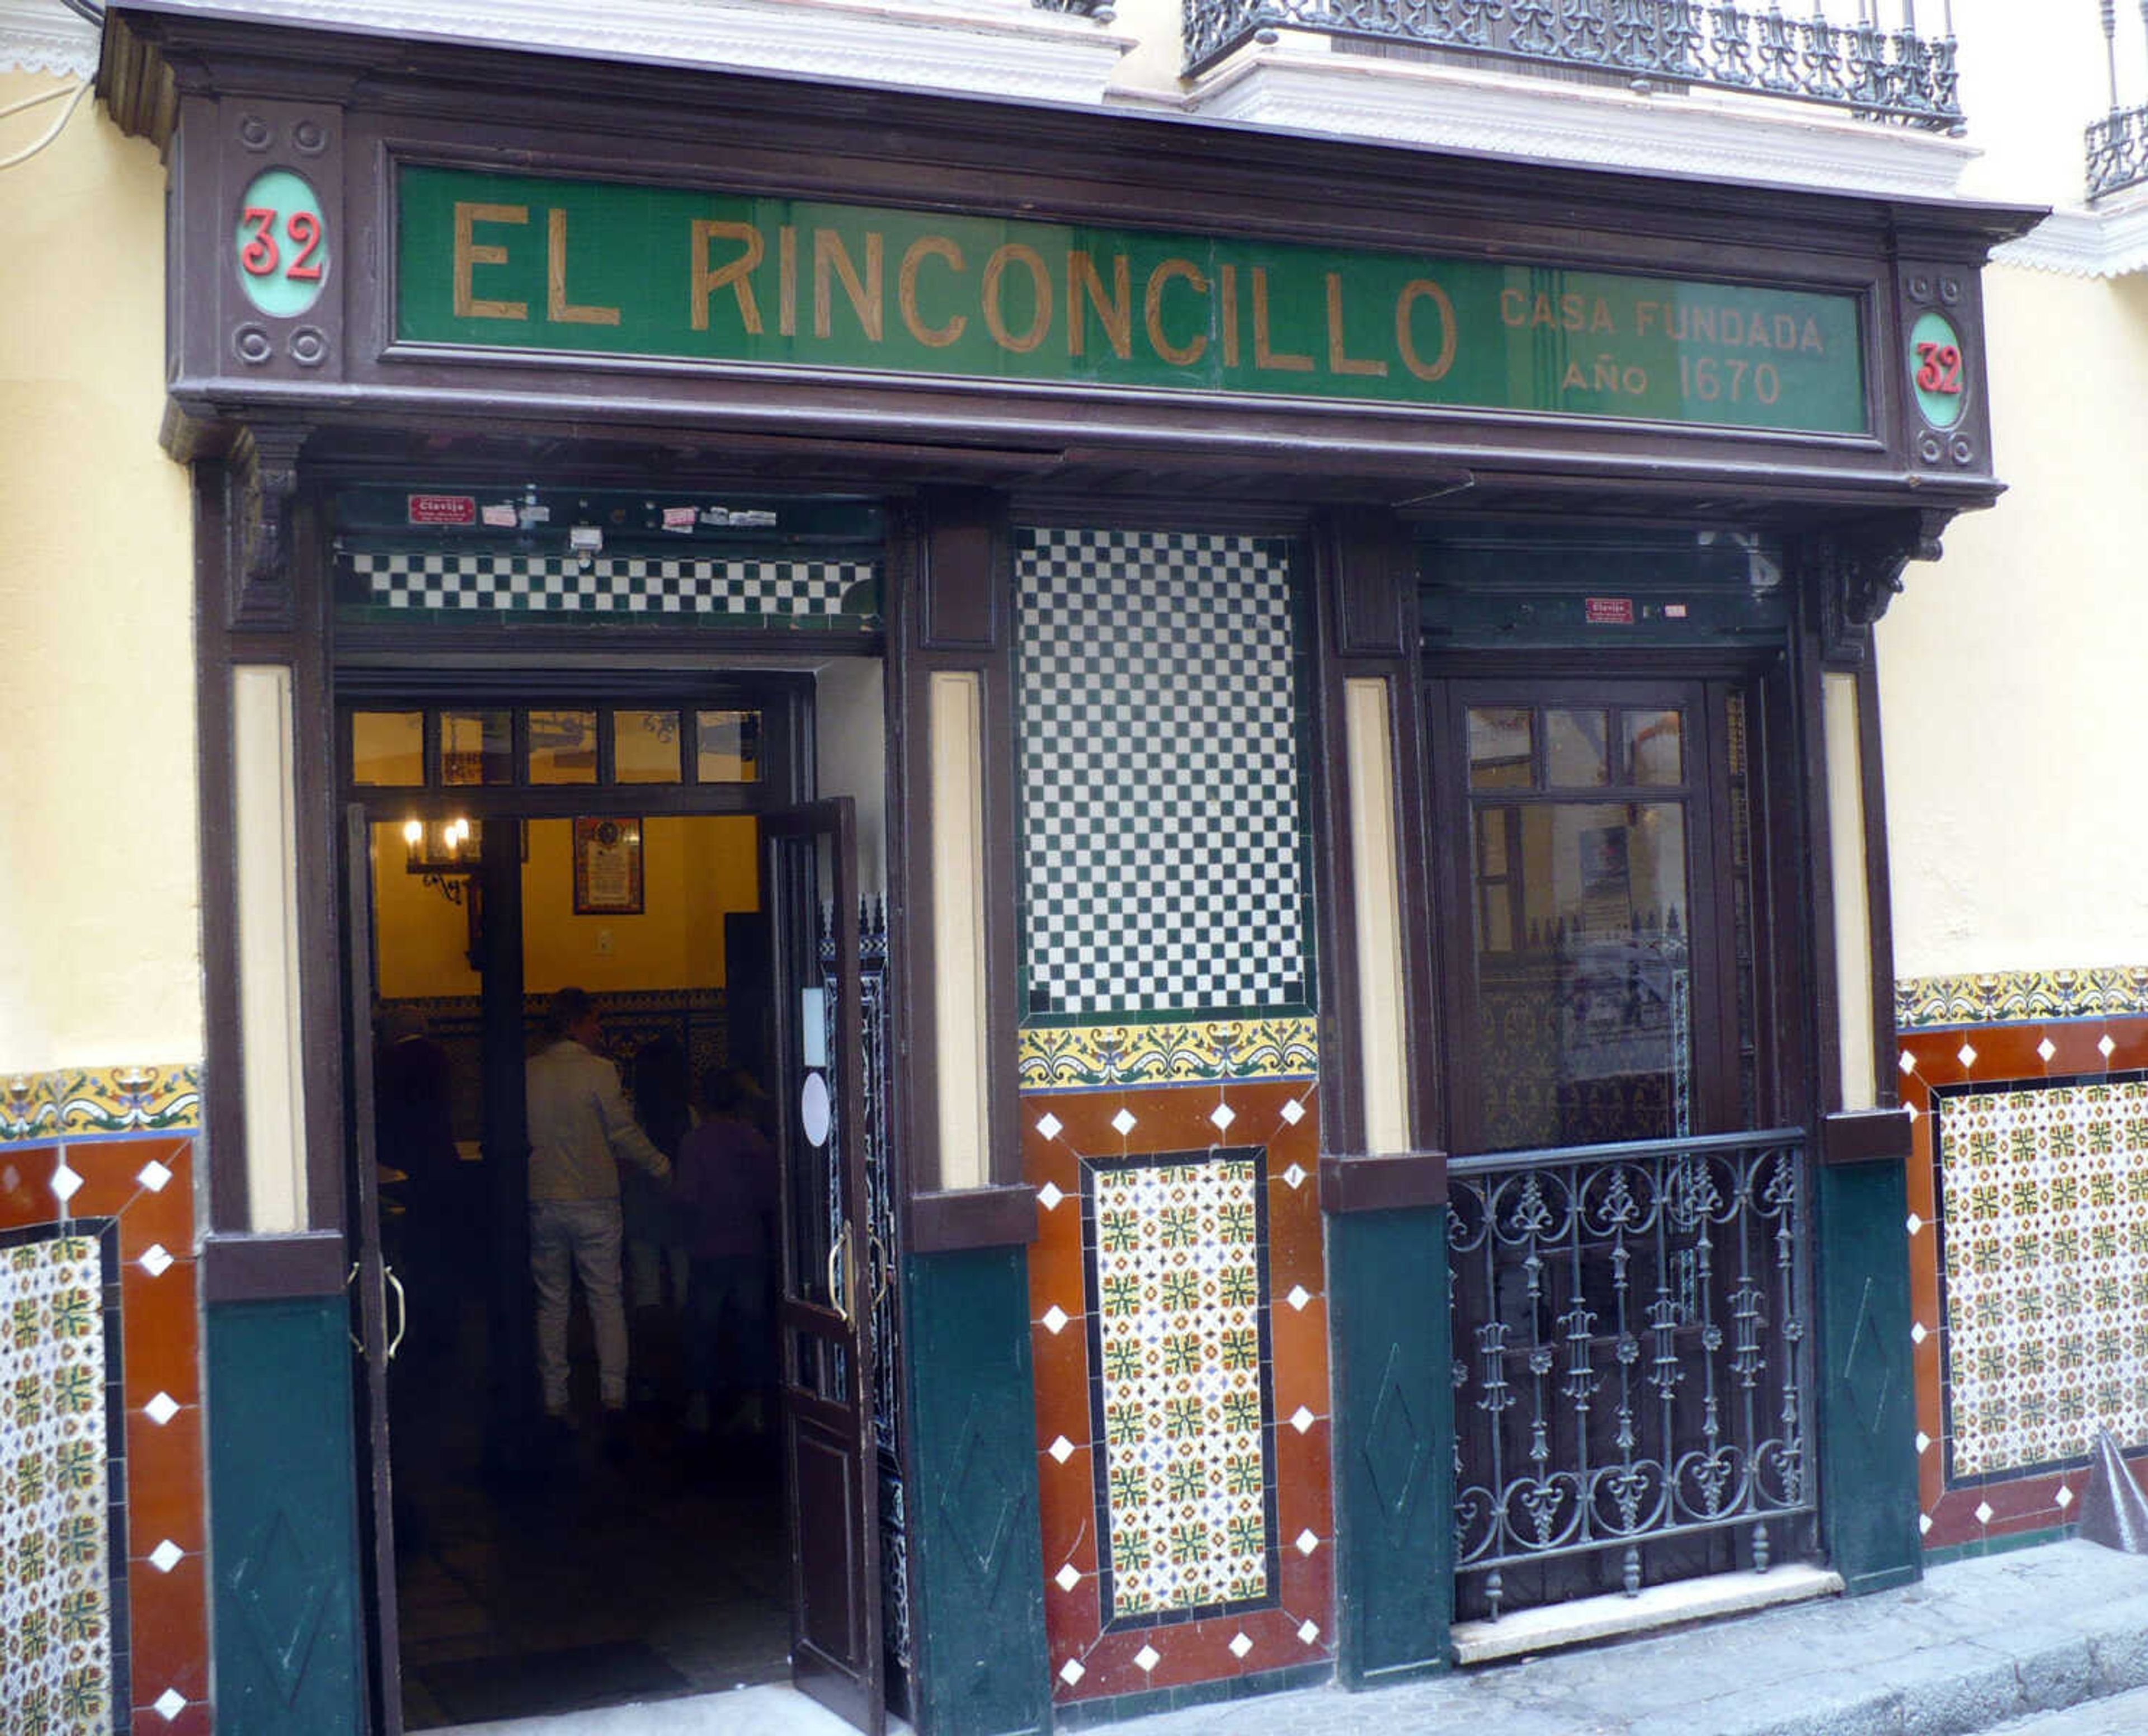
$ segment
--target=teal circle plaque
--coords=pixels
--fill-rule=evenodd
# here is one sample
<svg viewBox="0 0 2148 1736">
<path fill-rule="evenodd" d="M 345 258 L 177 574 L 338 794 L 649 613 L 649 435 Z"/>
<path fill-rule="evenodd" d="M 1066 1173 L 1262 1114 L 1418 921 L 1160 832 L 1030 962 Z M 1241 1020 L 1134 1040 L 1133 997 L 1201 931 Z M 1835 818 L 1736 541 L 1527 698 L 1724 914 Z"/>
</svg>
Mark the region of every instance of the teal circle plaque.
<svg viewBox="0 0 2148 1736">
<path fill-rule="evenodd" d="M 262 173 L 249 184 L 242 198 L 234 245 L 238 278 L 253 306 L 266 316 L 288 319 L 306 312 L 317 300 L 324 287 L 330 256 L 327 223 L 318 197 L 306 179 L 287 169 Z"/>
<path fill-rule="evenodd" d="M 1950 321 L 1941 314 L 1931 310 L 1919 317 L 1911 331 L 1909 361 L 1912 384 L 1921 414 L 1930 426 L 1939 430 L 1952 429 L 1963 416 L 1967 389 L 1966 362 L 1960 336 Z"/>
</svg>

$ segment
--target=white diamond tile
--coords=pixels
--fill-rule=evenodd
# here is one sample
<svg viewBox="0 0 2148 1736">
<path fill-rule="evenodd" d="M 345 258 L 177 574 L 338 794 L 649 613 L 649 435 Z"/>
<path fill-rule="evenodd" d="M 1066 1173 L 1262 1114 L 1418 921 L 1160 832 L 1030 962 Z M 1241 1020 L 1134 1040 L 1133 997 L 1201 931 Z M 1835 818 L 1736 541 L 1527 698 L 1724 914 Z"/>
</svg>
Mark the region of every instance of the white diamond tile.
<svg viewBox="0 0 2148 1736">
<path fill-rule="evenodd" d="M 1220 1103 L 1208 1117 L 1220 1132 L 1226 1133 L 1237 1117 L 1236 1113 L 1227 1103 Z"/>
<path fill-rule="evenodd" d="M 1899 1060 L 1900 1071 L 1905 1075 L 1913 1074 L 1916 1070 L 1916 1061 L 1913 1054 L 1905 1050 L 1900 1054 Z"/>
<path fill-rule="evenodd" d="M 1253 1642 L 1242 1632 L 1237 1633 L 1229 1643 L 1228 1648 L 1234 1657 L 1242 1660 L 1253 1649 Z"/>
<path fill-rule="evenodd" d="M 1981 1502 L 1975 1511 L 1975 1516 L 1980 1525 L 1988 1525 L 1994 1514 L 1994 1511 L 1988 1502 Z"/>
<path fill-rule="evenodd" d="M 1932 1443 L 1931 1439 L 1926 1433 L 1920 1430 L 1915 1437 L 1916 1451 L 1921 1455 L 1928 1452 Z"/>
<path fill-rule="evenodd" d="M 151 1192 L 160 1192 L 172 1179 L 173 1172 L 160 1162 L 151 1160 L 138 1174 L 137 1179 L 139 1184 Z"/>
<path fill-rule="evenodd" d="M 168 1423 L 181 1407 L 167 1392 L 160 1391 L 142 1407 L 152 1422 L 161 1427 Z"/>
<path fill-rule="evenodd" d="M 1920 1514 L 1919 1518 L 1919 1525 L 1920 1534 L 1929 1533 L 1933 1523 L 1930 1514 Z"/>
<path fill-rule="evenodd" d="M 2100 1040 L 2097 1045 L 2098 1050 L 2107 1061 L 2114 1052 L 2116 1046 L 2114 1040 L 2106 1033 Z"/>
<path fill-rule="evenodd" d="M 1307 1178 L 1307 1173 L 1302 1167 L 1293 1162 L 1282 1173 L 1282 1180 L 1294 1191 L 1301 1187 Z"/>
<path fill-rule="evenodd" d="M 1069 1317 L 1058 1305 L 1054 1304 L 1041 1316 L 1041 1322 L 1050 1332 L 1056 1336 L 1061 1332 L 1068 1322 Z"/>
<path fill-rule="evenodd" d="M 168 1538 L 161 1541 L 149 1553 L 148 1558 L 159 1573 L 168 1573 L 183 1558 L 183 1553 L 174 1542 Z"/>
<path fill-rule="evenodd" d="M 2057 1051 L 2055 1045 L 2047 1036 L 2040 1041 L 2036 1051 L 2040 1059 L 2047 1064 L 2054 1058 Z"/>
<path fill-rule="evenodd" d="M 2061 1485 L 2055 1498 L 2057 1504 L 2062 1510 L 2070 1507 L 2074 1498 L 2070 1489 L 2065 1485 Z"/>
<path fill-rule="evenodd" d="M 1302 1434 L 1307 1431 L 1317 1419 L 1306 1406 L 1301 1405 L 1287 1420 L 1292 1427 Z"/>
<path fill-rule="evenodd" d="M 1061 1434 L 1054 1439 L 1046 1450 L 1058 1463 L 1064 1464 L 1077 1449 L 1067 1437 Z"/>
<path fill-rule="evenodd" d="M 1928 1335 L 1926 1329 L 1920 1322 L 1915 1322 L 1912 1326 L 1910 1335 L 1913 1344 L 1920 1345 Z"/>
<path fill-rule="evenodd" d="M 1087 1673 L 1081 1663 L 1077 1659 L 1070 1658 L 1061 1667 L 1058 1673 L 1061 1679 L 1071 1687 L 1078 1684 Z"/>
<path fill-rule="evenodd" d="M 52 1192 L 63 1205 L 69 1201 L 83 1184 L 83 1177 L 70 1169 L 63 1158 L 55 1171 L 51 1184 Z"/>
<path fill-rule="evenodd" d="M 1908 1233 L 1914 1237 L 1924 1227 L 1924 1222 L 1917 1214 L 1911 1213 L 1905 1221 L 1905 1225 Z"/>
<path fill-rule="evenodd" d="M 1310 1295 L 1302 1285 L 1295 1285 L 1284 1299 L 1294 1312 L 1302 1312 L 1312 1298 Z"/>
<path fill-rule="evenodd" d="M 1054 1184 L 1047 1182 L 1038 1192 L 1038 1200 L 1046 1212 L 1053 1211 L 1067 1197 Z"/>
<path fill-rule="evenodd" d="M 1063 1125 L 1055 1115 L 1048 1111 L 1036 1123 L 1036 1130 L 1046 1141 L 1056 1139 L 1062 1130 Z"/>
<path fill-rule="evenodd" d="M 1316 1551 L 1319 1545 L 1319 1538 L 1307 1528 L 1302 1530 L 1293 1541 L 1295 1546 L 1302 1554 L 1308 1557 Z"/>
<path fill-rule="evenodd" d="M 1157 1663 L 1162 1661 L 1161 1655 L 1152 1645 L 1145 1643 L 1142 1649 L 1134 1655 L 1133 1662 L 1146 1673 L 1152 1673 Z"/>
<path fill-rule="evenodd" d="M 1129 1134 L 1137 1123 L 1137 1117 L 1127 1109 L 1122 1107 L 1112 1119 L 1111 1125 L 1122 1137 Z"/>
<path fill-rule="evenodd" d="M 140 1257 L 138 1264 L 153 1277 L 161 1276 L 173 1263 L 173 1257 L 159 1244 L 153 1243 Z"/>
<path fill-rule="evenodd" d="M 188 1702 L 175 1688 L 167 1688 L 153 1703 L 153 1708 L 168 1723 L 175 1720 Z"/>
<path fill-rule="evenodd" d="M 1287 1123 L 1294 1126 L 1304 1118 L 1306 1111 L 1302 1103 L 1294 1098 L 1286 1101 L 1280 1111 L 1282 1119 Z"/>
<path fill-rule="evenodd" d="M 1977 1058 L 1977 1051 L 1965 1041 L 1957 1052 L 1956 1059 L 1965 1070 L 1973 1066 Z"/>
<path fill-rule="evenodd" d="M 1080 1583 L 1081 1575 L 1071 1563 L 1064 1564 L 1055 1577 L 1056 1582 L 1063 1591 L 1071 1593 Z"/>
<path fill-rule="evenodd" d="M 1311 1645 L 1318 1639 L 1320 1633 L 1317 1624 L 1308 1618 L 1302 1623 L 1297 1631 L 1297 1636 L 1303 1643 Z"/>
</svg>

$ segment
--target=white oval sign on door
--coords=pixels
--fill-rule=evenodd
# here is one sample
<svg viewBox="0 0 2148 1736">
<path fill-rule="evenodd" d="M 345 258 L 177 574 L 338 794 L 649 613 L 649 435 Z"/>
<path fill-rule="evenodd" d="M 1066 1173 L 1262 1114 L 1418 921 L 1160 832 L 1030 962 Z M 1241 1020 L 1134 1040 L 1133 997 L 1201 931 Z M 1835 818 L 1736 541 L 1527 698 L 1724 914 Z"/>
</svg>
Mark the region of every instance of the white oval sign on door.
<svg viewBox="0 0 2148 1736">
<path fill-rule="evenodd" d="M 831 1130 L 831 1103 L 825 1076 L 816 1071 L 807 1074 L 801 1094 L 800 1111 L 803 1132 L 811 1146 L 817 1148 L 826 1145 Z"/>
</svg>

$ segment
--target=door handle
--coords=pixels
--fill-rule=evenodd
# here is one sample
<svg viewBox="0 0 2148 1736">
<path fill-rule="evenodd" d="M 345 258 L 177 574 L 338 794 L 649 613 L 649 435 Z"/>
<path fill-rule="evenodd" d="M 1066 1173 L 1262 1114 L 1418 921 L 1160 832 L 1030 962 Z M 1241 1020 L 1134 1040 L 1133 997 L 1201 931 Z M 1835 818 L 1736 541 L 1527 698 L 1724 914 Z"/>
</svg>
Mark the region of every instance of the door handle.
<svg viewBox="0 0 2148 1736">
<path fill-rule="evenodd" d="M 407 1297 L 403 1286 L 391 1268 L 384 1264 L 383 1273 L 384 1284 L 393 1290 L 396 1302 L 396 1324 L 394 1332 L 385 1349 L 384 1360 L 392 1362 L 407 1332 Z"/>
<path fill-rule="evenodd" d="M 850 1227 L 846 1223 L 829 1251 L 826 1275 L 831 1305 L 846 1328 L 855 1325 L 854 1313 L 849 1303 L 856 1286 L 855 1249 Z"/>
</svg>

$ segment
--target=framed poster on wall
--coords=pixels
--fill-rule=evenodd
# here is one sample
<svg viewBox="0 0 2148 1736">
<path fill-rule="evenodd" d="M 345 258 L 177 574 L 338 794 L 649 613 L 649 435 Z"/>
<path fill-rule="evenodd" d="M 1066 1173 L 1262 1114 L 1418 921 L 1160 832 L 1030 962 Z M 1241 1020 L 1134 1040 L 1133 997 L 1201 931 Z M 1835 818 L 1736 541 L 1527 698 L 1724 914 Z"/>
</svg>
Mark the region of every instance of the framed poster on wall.
<svg viewBox="0 0 2148 1736">
<path fill-rule="evenodd" d="M 573 822 L 573 907 L 576 915 L 640 915 L 645 908 L 641 820 L 638 818 L 576 818 Z"/>
</svg>

